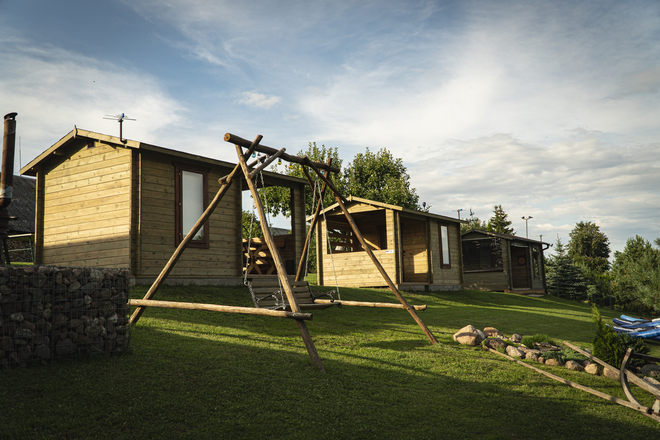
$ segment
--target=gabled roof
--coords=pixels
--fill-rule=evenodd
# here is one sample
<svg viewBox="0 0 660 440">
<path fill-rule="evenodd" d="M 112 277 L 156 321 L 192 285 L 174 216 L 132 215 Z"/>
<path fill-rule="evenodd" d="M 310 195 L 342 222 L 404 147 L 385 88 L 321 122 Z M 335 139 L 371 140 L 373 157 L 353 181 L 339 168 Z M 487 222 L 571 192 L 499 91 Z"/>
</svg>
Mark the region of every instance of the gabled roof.
<svg viewBox="0 0 660 440">
<path fill-rule="evenodd" d="M 53 156 L 62 156 L 64 149 L 77 139 L 86 139 L 92 141 L 98 141 L 124 148 L 130 148 L 145 151 L 149 151 L 177 157 L 183 160 L 206 163 L 211 166 L 220 166 L 229 168 L 233 168 L 236 164 L 206 157 L 154 145 L 142 142 L 98 133 L 78 128 L 74 126 L 74 129 L 68 133 L 57 142 L 34 159 L 20 170 L 21 175 L 35 176 L 40 165 Z M 307 183 L 305 179 L 280 174 L 272 172 L 264 171 L 264 177 L 274 178 L 294 183 Z"/>
<path fill-rule="evenodd" d="M 467 221 L 455 218 L 407 208 L 399 206 L 357 197 L 353 196 L 348 196 L 347 199 L 349 206 L 353 204 L 366 204 L 377 208 L 393 210 L 412 215 L 432 218 L 448 222 L 457 223 L 467 223 Z M 338 209 L 339 209 L 338 203 L 336 203 L 323 210 L 321 214 L 326 214 Z M 311 216 L 307 218 L 311 221 Z"/>
<path fill-rule="evenodd" d="M 549 243 L 542 242 L 542 241 L 525 238 L 514 235 L 509 234 L 505 234 L 488 231 L 475 229 L 468 231 L 461 234 L 462 238 L 468 234 L 476 233 L 486 235 L 491 237 L 495 237 L 507 240 L 514 241 L 512 240 L 539 244 L 548 245 L 549 247 Z"/>
</svg>

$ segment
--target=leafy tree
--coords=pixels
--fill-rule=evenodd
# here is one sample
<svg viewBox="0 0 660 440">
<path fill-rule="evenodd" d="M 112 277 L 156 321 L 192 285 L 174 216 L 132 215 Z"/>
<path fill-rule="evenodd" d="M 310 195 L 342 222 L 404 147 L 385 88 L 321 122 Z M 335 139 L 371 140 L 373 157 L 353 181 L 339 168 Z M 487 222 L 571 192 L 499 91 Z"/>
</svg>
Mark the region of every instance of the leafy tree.
<svg viewBox="0 0 660 440">
<path fill-rule="evenodd" d="M 620 366 L 628 348 L 632 348 L 635 353 L 647 354 L 651 351 L 642 338 L 634 338 L 628 334 L 615 332 L 612 328 L 604 324 L 601 315 L 596 306 L 592 306 L 593 320 L 597 327 L 595 336 L 593 341 L 594 351 L 594 356 L 613 366 Z M 639 367 L 644 366 L 645 360 L 632 358 L 628 364 Z"/>
<path fill-rule="evenodd" d="M 580 221 L 570 233 L 570 239 L 568 245 L 568 254 L 575 262 L 584 264 L 592 271 L 596 273 L 605 273 L 609 268 L 609 264 L 608 259 L 610 255 L 609 240 L 605 234 L 600 231 L 599 226 L 592 222 L 584 222 Z"/>
<path fill-rule="evenodd" d="M 262 237 L 263 233 L 261 229 L 261 224 L 255 212 L 254 219 L 251 212 L 243 210 L 242 213 L 242 235 L 244 239 L 257 237 Z"/>
<path fill-rule="evenodd" d="M 484 231 L 488 230 L 488 225 L 485 221 L 481 221 L 478 217 L 476 217 L 472 209 L 470 209 L 470 215 L 468 219 L 468 224 L 461 224 L 461 233 L 463 233 L 474 230 L 484 230 Z"/>
<path fill-rule="evenodd" d="M 367 148 L 365 153 L 358 153 L 344 172 L 344 178 L 346 193 L 354 196 L 413 209 L 428 211 L 430 207 L 424 203 L 421 207 L 418 203 L 419 199 L 415 189 L 410 186 L 410 178 L 401 158 L 394 158 L 390 152 L 384 148 L 374 154 Z"/>
<path fill-rule="evenodd" d="M 513 223 L 508 220 L 508 214 L 505 213 L 501 205 L 495 205 L 493 211 L 494 215 L 489 219 L 487 230 L 493 232 L 505 234 L 515 235 L 515 230 L 509 226 Z"/>
<path fill-rule="evenodd" d="M 639 236 L 627 240 L 626 246 L 623 252 L 615 252 L 615 258 L 611 271 L 613 280 L 612 287 L 613 293 L 619 303 L 627 305 L 633 308 L 656 312 L 660 312 L 660 250 L 653 248 L 650 242 Z M 655 243 L 660 247 L 660 239 L 656 239 Z"/>
<path fill-rule="evenodd" d="M 289 188 L 279 187 L 269 187 L 266 191 L 266 195 L 269 213 L 275 216 L 281 214 L 288 218 L 291 214 L 291 194 Z M 296 154 L 301 157 L 307 156 L 314 162 L 326 163 L 329 158 L 332 158 L 332 166 L 341 168 L 342 161 L 339 157 L 337 148 L 329 148 L 324 145 L 318 147 L 315 142 L 310 142 L 306 151 L 300 151 Z M 282 173 L 290 176 L 306 179 L 301 165 L 294 163 L 284 165 L 272 165 L 271 171 Z M 305 192 L 306 213 L 311 216 L 316 208 L 314 201 L 314 191 L 308 187 Z M 335 184 L 340 191 L 344 191 L 344 185 L 340 173 L 330 173 L 329 179 Z M 336 202 L 333 193 L 328 189 L 326 192 L 323 202 L 325 208 Z M 315 178 L 313 170 L 310 175 L 313 179 Z M 316 197 L 318 197 L 319 186 Z"/>
<path fill-rule="evenodd" d="M 587 293 L 587 286 L 582 272 L 579 267 L 573 264 L 573 260 L 567 254 L 564 245 L 558 237 L 555 247 L 555 254 L 546 260 L 546 275 L 548 294 L 575 299 L 580 299 Z"/>
</svg>

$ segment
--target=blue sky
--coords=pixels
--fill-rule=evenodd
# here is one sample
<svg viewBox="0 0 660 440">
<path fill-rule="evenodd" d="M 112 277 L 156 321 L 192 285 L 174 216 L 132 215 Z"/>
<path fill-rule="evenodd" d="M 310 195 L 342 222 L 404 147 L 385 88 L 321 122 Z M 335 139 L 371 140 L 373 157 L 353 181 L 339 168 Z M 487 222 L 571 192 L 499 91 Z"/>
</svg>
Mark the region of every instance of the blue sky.
<svg viewBox="0 0 660 440">
<path fill-rule="evenodd" d="M 638 235 L 653 241 L 660 233 L 660 1 L 278 1 L 143 0 L 94 2 L 78 0 L 0 0 L 0 103 L 3 113 L 16 111 L 23 166 L 76 126 L 99 132 L 118 135 L 117 122 L 102 119 L 105 114 L 125 113 L 138 121 L 123 124 L 127 138 L 234 162 L 235 150 L 221 139 L 226 131 L 250 139 L 262 133 L 266 145 L 299 152 L 312 142 L 338 148 L 346 164 L 360 151 L 387 148 L 407 165 L 413 187 L 434 213 L 456 216 L 459 208 L 488 220 L 494 205 L 502 204 L 519 236 L 525 234 L 524 216 L 530 216 L 529 237 L 565 241 L 577 221 L 593 221 L 610 238 L 612 250 L 622 250 L 628 238 Z"/>
</svg>

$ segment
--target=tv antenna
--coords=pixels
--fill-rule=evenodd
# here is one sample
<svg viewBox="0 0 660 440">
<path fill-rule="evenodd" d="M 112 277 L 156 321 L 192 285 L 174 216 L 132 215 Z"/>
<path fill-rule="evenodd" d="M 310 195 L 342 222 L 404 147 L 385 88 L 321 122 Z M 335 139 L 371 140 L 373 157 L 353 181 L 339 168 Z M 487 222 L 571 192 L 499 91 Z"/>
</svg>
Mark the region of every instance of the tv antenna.
<svg viewBox="0 0 660 440">
<path fill-rule="evenodd" d="M 136 119 L 129 118 L 123 113 L 116 115 L 105 115 L 104 119 L 116 120 L 119 122 L 120 132 L 120 140 L 123 144 L 127 142 L 127 140 L 123 139 L 122 129 L 123 121 L 125 120 L 136 121 Z"/>
</svg>

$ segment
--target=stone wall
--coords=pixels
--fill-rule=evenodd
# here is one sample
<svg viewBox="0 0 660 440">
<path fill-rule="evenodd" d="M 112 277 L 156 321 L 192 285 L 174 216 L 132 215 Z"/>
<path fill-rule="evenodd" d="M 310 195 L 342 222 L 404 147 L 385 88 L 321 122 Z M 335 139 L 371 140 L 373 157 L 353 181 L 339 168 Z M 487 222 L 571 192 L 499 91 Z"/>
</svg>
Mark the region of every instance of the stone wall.
<svg viewBox="0 0 660 440">
<path fill-rule="evenodd" d="M 129 348 L 130 334 L 128 322 L 130 288 L 130 275 L 128 269 L 77 268 L 42 266 L 12 266 L 0 268 L 0 368 L 21 366 L 86 355 L 113 355 L 125 352 Z"/>
</svg>

